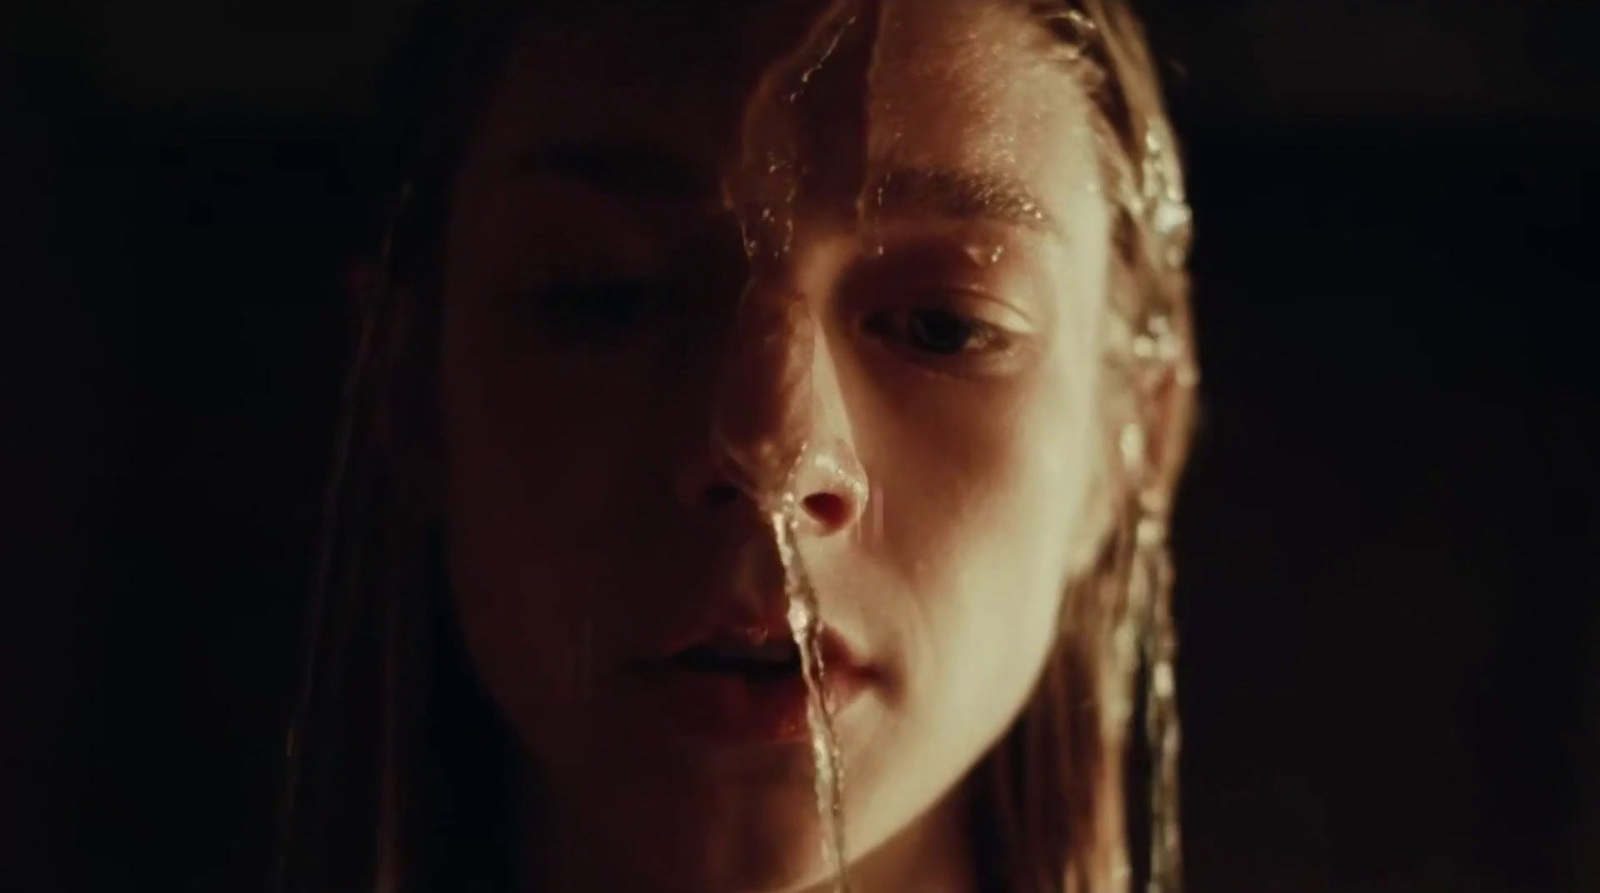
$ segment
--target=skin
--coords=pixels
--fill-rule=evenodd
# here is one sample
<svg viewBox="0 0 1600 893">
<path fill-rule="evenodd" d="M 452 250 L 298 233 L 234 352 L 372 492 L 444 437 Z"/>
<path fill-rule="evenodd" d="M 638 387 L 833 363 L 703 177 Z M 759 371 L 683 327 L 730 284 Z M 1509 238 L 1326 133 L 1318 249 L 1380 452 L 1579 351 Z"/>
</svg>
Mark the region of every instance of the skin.
<svg viewBox="0 0 1600 893">
<path fill-rule="evenodd" d="M 848 783 L 844 810 L 856 890 L 970 890 L 974 883 L 961 782 L 1026 703 L 1054 637 L 1062 589 L 1096 530 L 1106 457 L 1096 394 L 1110 242 L 1085 101 L 1032 22 L 1007 2 L 888 1 L 875 28 L 847 36 L 794 104 L 782 100 L 802 72 L 815 3 L 778 4 L 694 24 L 659 13 L 528 29 L 460 167 L 445 249 L 442 397 L 450 574 L 460 620 L 481 678 L 526 745 L 532 770 L 529 882 L 576 890 L 792 890 L 824 881 L 807 745 L 714 746 L 680 739 L 654 725 L 625 686 L 626 665 L 676 624 L 729 602 L 780 599 L 784 577 L 764 515 L 798 458 L 797 494 L 805 499 L 801 547 L 825 616 L 870 667 L 872 684 L 838 719 Z M 1015 190 L 1025 201 L 956 202 L 915 171 Z M 798 182 L 765 172 L 772 156 L 800 162 Z M 594 144 L 629 147 L 622 165 L 595 163 Z M 643 291 L 604 285 L 618 280 L 650 283 Z M 741 251 L 741 221 L 757 253 Z M 616 173 L 661 165 L 646 178 Z"/>
</svg>

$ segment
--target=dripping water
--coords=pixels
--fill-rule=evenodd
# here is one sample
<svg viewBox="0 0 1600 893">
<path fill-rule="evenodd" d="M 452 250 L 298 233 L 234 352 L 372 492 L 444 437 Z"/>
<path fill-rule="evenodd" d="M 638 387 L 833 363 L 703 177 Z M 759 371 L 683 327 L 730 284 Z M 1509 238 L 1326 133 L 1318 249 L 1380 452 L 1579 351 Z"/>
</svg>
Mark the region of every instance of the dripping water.
<svg viewBox="0 0 1600 893">
<path fill-rule="evenodd" d="M 807 690 L 807 720 L 812 749 L 815 793 L 822 854 L 837 893 L 849 893 L 842 812 L 843 763 L 832 716 L 833 705 L 826 700 L 825 673 L 820 640 L 822 624 L 816 592 L 799 555 L 797 530 L 800 507 L 792 473 L 779 507 L 770 517 L 785 577 L 789 627 L 800 656 L 801 673 Z M 780 258 L 792 251 L 795 209 L 804 162 L 792 135 L 779 149 L 767 152 L 766 175 L 780 181 L 777 210 L 768 205 L 761 209 L 759 223 L 755 225 L 743 214 L 738 215 L 747 257 L 755 261 L 763 245 L 755 234 L 778 225 L 781 237 L 771 254 Z M 819 20 L 820 27 L 791 62 L 801 66 L 781 98 L 790 109 L 799 106 L 816 78 L 860 16 L 860 0 L 835 0 Z"/>
<path fill-rule="evenodd" d="M 1005 246 L 1002 242 L 992 245 L 981 245 L 975 244 L 966 246 L 964 252 L 969 261 L 978 266 L 990 266 L 997 263 L 1005 256 Z"/>
<path fill-rule="evenodd" d="M 1163 493 L 1151 492 L 1140 495 L 1141 520 L 1135 531 L 1136 549 L 1142 560 L 1135 563 L 1130 588 L 1141 589 L 1146 613 L 1141 652 L 1150 677 L 1145 693 L 1145 732 L 1150 752 L 1149 806 L 1150 810 L 1149 893 L 1180 893 L 1182 878 L 1178 769 L 1180 726 L 1176 697 L 1175 667 L 1177 644 L 1171 605 L 1173 572 L 1166 527 L 1169 506 Z M 1147 124 L 1141 178 L 1149 224 L 1158 246 L 1154 260 L 1159 267 L 1168 272 L 1182 267 L 1188 252 L 1193 216 L 1171 164 L 1162 136 Z M 1172 371 L 1178 387 L 1194 387 L 1196 374 L 1193 366 L 1182 361 L 1181 339 L 1167 316 L 1158 313 L 1148 319 L 1141 359 Z"/>
<path fill-rule="evenodd" d="M 1159 509 L 1146 508 L 1146 514 L 1134 527 L 1134 562 L 1130 569 L 1129 594 L 1138 624 L 1137 658 L 1142 665 L 1143 689 L 1143 729 L 1147 753 L 1147 823 L 1148 839 L 1145 893 L 1181 893 L 1181 852 L 1178 793 L 1178 764 L 1180 732 L 1175 679 L 1176 638 L 1171 611 L 1172 566 L 1166 547 L 1166 527 Z"/>
<path fill-rule="evenodd" d="M 834 53 L 843 37 L 856 22 L 859 14 L 853 8 L 856 4 L 847 2 L 841 6 L 836 6 L 830 13 L 831 23 L 822 41 L 822 48 L 814 57 L 811 63 L 799 76 L 796 84 L 786 98 L 790 104 L 797 104 L 812 80 Z"/>
<path fill-rule="evenodd" d="M 1158 486 L 1139 493 L 1128 581 L 1129 619 L 1123 630 L 1131 634 L 1118 643 L 1128 678 L 1143 675 L 1143 729 L 1148 759 L 1146 893 L 1181 893 L 1182 869 L 1178 784 L 1180 725 L 1176 696 L 1175 666 L 1177 645 L 1171 605 L 1173 572 L 1167 537 L 1168 497 Z M 1182 368 L 1180 339 L 1167 317 L 1157 314 L 1146 320 L 1145 331 L 1133 340 L 1132 357 L 1147 370 Z M 1147 433 L 1141 424 L 1129 424 L 1122 430 L 1121 451 L 1129 468 L 1139 474 L 1147 469 Z"/>
<path fill-rule="evenodd" d="M 788 621 L 800 655 L 801 669 L 808 693 L 807 716 L 813 755 L 815 789 L 823 856 L 838 893 L 849 893 L 842 810 L 844 766 L 833 720 L 833 706 L 824 695 L 824 667 L 820 644 L 822 625 L 816 593 L 797 549 L 799 501 L 791 486 L 785 494 L 779 511 L 773 513 L 772 520 L 780 556 L 785 573 L 785 588 L 789 600 Z"/>
</svg>

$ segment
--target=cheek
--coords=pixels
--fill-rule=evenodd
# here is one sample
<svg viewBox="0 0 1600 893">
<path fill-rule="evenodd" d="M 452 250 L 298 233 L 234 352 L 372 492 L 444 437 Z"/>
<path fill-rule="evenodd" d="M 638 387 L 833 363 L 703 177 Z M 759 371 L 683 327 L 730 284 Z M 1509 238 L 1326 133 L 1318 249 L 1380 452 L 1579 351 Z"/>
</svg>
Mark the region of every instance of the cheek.
<svg viewBox="0 0 1600 893">
<path fill-rule="evenodd" d="M 515 719 L 581 698 L 586 674 L 626 609 L 611 593 L 628 590 L 614 578 L 624 564 L 615 557 L 630 550 L 636 524 L 648 510 L 639 475 L 648 458 L 637 454 L 651 396 L 626 382 L 643 380 L 619 368 L 557 371 L 549 368 L 551 361 L 506 345 L 491 316 L 460 300 L 446 315 L 441 367 L 450 577 L 457 610 L 475 662 L 504 710 Z"/>
<path fill-rule="evenodd" d="M 889 717 L 874 745 L 859 750 L 857 776 L 870 790 L 857 805 L 865 833 L 891 807 L 920 807 L 971 769 L 1010 726 L 1028 698 L 1058 631 L 1057 619 L 1068 572 L 1072 535 L 1093 480 L 1093 363 L 1085 359 L 1071 370 L 1063 364 L 1034 377 L 1031 383 L 954 398 L 903 403 L 857 434 L 881 459 L 867 467 L 876 471 L 883 519 L 879 535 L 862 538 L 875 586 L 861 592 L 868 625 L 880 630 L 889 667 L 885 696 Z"/>
<path fill-rule="evenodd" d="M 959 700 L 982 695 L 983 686 L 1003 684 L 1006 691 L 1025 688 L 1049 644 L 1059 601 L 1100 460 L 1093 396 L 1097 381 L 1088 350 L 1056 351 L 1057 359 L 1025 383 L 958 401 L 929 402 L 894 418 L 893 433 L 882 449 L 894 459 L 878 464 L 884 501 L 884 535 L 876 550 L 904 582 L 908 677 L 963 689 L 949 693 Z"/>
</svg>

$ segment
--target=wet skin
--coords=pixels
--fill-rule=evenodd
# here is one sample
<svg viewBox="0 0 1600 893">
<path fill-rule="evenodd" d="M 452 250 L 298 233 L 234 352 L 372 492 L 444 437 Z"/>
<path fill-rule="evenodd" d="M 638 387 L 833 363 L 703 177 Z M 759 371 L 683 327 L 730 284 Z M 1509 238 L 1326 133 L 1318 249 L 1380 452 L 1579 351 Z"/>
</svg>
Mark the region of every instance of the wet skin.
<svg viewBox="0 0 1600 893">
<path fill-rule="evenodd" d="M 962 889 L 971 884 L 960 781 L 1021 710 L 1051 644 L 1063 586 L 1097 532 L 1107 453 L 1096 404 L 1110 239 L 1085 101 L 1040 29 L 1011 3 L 900 0 L 849 30 L 794 103 L 788 100 L 815 51 L 816 3 L 784 3 L 689 26 L 664 12 L 528 28 L 461 164 L 445 247 L 442 395 L 450 574 L 459 616 L 480 676 L 523 740 L 537 779 L 539 877 L 590 889 L 781 890 L 822 880 L 809 745 L 797 741 L 711 742 L 666 722 L 637 683 L 637 664 L 707 617 L 766 617 L 782 607 L 783 577 L 765 512 L 791 479 L 805 505 L 801 548 L 827 618 L 865 682 L 838 720 L 849 783 L 844 812 L 859 888 Z"/>
</svg>

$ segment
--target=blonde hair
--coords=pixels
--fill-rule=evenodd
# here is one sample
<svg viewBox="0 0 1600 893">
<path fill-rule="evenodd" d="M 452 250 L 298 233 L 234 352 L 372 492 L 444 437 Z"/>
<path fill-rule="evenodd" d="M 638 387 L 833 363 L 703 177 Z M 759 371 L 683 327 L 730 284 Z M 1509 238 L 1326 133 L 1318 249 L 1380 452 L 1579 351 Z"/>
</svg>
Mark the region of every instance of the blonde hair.
<svg viewBox="0 0 1600 893">
<path fill-rule="evenodd" d="M 525 3 L 440 4 L 418 22 L 419 43 L 397 59 L 397 142 L 406 183 L 386 233 L 347 388 L 345 422 L 325 510 L 324 551 L 309 608 L 304 688 L 290 726 L 278 891 L 501 889 L 515 872 L 506 769 L 483 752 L 515 748 L 515 738 L 473 676 L 444 598 L 436 523 L 417 511 L 418 463 L 433 461 L 436 431 L 437 289 L 440 226 L 448 208 L 450 175 Z M 1063 598 L 1060 635 L 1029 705 L 972 774 L 980 863 L 1002 889 L 1040 893 L 1095 893 L 1126 890 L 1124 759 L 1138 668 L 1149 679 L 1146 712 L 1155 750 L 1152 791 L 1160 798 L 1175 795 L 1176 727 L 1172 725 L 1170 581 L 1164 526 L 1187 449 L 1195 381 L 1186 272 L 1189 224 L 1175 144 L 1142 32 L 1125 0 L 1026 0 L 1091 99 L 1107 196 L 1114 212 L 1113 324 L 1106 338 L 1108 453 L 1121 459 L 1113 473 L 1115 510 L 1100 550 Z M 1176 837 L 1158 827 L 1152 843 L 1156 880 L 1175 891 Z"/>
<path fill-rule="evenodd" d="M 1127 858 L 1126 762 L 1137 679 L 1145 678 L 1144 712 L 1149 756 L 1150 855 L 1144 870 L 1151 890 L 1177 891 L 1179 866 L 1176 814 L 1177 733 L 1173 676 L 1175 645 L 1170 607 L 1171 573 L 1165 533 L 1174 493 L 1188 451 L 1197 383 L 1186 268 L 1191 228 L 1176 145 L 1143 31 L 1125 0 L 1034 0 L 1029 11 L 1057 37 L 1058 56 L 1075 72 L 1091 103 L 1105 190 L 1113 213 L 1112 313 L 1104 347 L 1110 386 L 1103 391 L 1109 455 L 1116 457 L 1112 518 L 1100 550 L 1063 596 L 1059 634 L 1035 693 L 1009 732 L 978 769 L 979 827 L 992 823 L 988 859 L 1007 889 L 1072 893 L 1127 890 L 1133 877 Z"/>
</svg>

